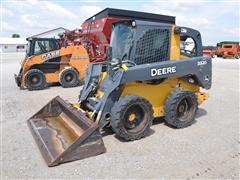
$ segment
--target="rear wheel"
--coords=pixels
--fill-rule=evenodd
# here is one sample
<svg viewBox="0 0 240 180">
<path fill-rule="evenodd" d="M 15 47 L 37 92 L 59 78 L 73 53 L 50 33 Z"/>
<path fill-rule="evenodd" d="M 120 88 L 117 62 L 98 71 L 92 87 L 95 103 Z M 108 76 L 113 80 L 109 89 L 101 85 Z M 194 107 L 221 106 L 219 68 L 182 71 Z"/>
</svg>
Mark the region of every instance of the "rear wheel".
<svg viewBox="0 0 240 180">
<path fill-rule="evenodd" d="M 25 85 L 28 88 L 26 89 L 33 90 L 39 90 L 44 89 L 45 85 L 46 85 L 46 81 L 45 76 L 43 72 L 37 69 L 31 69 L 33 70 L 29 70 L 25 75 L 24 79 Z"/>
<path fill-rule="evenodd" d="M 78 85 L 79 83 L 78 73 L 73 69 L 71 68 L 66 69 L 62 70 L 59 76 L 60 81 L 59 79 L 59 81 L 62 86 L 62 87 L 67 88 L 74 87 Z"/>
<path fill-rule="evenodd" d="M 177 128 L 183 128 L 191 125 L 194 121 L 198 107 L 197 99 L 194 93 L 189 91 L 180 91 L 172 94 L 167 98 L 166 103 L 164 109 L 165 115 L 165 119 L 168 124 Z"/>
<path fill-rule="evenodd" d="M 112 128 L 117 135 L 122 138 L 126 140 L 136 140 L 146 136 L 146 135 L 150 129 L 151 124 L 152 126 L 153 116 L 153 110 L 151 104 L 145 99 L 141 97 L 130 95 L 131 96 L 127 96 L 120 98 L 121 99 L 117 102 L 116 102 L 111 110 L 111 119 L 110 123 Z"/>
</svg>

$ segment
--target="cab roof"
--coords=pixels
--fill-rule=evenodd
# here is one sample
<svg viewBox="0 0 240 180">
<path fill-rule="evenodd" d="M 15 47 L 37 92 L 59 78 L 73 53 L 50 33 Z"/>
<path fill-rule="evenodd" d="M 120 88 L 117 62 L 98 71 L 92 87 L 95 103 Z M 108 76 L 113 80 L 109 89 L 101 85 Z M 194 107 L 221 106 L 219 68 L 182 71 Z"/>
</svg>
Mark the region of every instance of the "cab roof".
<svg viewBox="0 0 240 180">
<path fill-rule="evenodd" d="M 175 18 L 174 16 L 170 16 L 158 14 L 150 13 L 136 11 L 117 9 L 111 8 L 107 8 L 105 9 L 85 20 L 85 22 L 90 22 L 94 20 L 100 19 L 108 17 L 117 18 L 122 18 L 140 20 L 149 21 L 165 23 L 175 24 Z"/>
</svg>

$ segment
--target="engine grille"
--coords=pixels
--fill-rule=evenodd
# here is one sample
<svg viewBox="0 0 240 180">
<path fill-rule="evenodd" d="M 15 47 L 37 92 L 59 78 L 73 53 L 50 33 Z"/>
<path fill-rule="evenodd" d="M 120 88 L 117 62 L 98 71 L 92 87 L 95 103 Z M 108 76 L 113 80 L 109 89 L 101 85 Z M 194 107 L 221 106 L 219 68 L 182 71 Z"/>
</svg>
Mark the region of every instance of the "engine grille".
<svg viewBox="0 0 240 180">
<path fill-rule="evenodd" d="M 135 63 L 138 64 L 142 64 L 158 62 L 165 61 L 169 59 L 169 30 L 167 29 L 153 29 L 145 32 L 141 38 L 137 41 L 135 59 Z"/>
</svg>

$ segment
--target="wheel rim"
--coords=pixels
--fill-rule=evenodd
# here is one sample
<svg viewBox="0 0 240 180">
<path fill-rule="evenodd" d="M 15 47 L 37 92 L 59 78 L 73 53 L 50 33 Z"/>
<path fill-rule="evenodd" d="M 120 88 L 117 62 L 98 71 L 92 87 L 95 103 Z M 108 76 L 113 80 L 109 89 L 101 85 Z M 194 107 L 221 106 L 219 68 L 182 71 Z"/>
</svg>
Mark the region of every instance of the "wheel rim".
<svg viewBox="0 0 240 180">
<path fill-rule="evenodd" d="M 39 86 L 39 84 L 40 86 L 42 82 L 42 78 L 37 74 L 34 74 L 30 76 L 29 79 L 31 85 L 35 87 Z"/>
<path fill-rule="evenodd" d="M 191 117 L 195 109 L 195 108 L 192 101 L 188 98 L 186 97 L 182 99 L 179 103 L 177 107 L 177 117 L 180 121 L 185 122 L 183 121 L 188 121 Z"/>
<path fill-rule="evenodd" d="M 145 112 L 145 110 L 141 105 L 135 104 L 127 108 L 127 109 L 124 114 L 123 118 L 124 122 L 124 128 L 128 131 L 134 133 L 134 132 L 138 132 L 143 129 L 147 121 L 147 116 Z"/>
<path fill-rule="evenodd" d="M 34 84 L 38 82 L 39 80 L 40 79 L 36 77 L 32 77 L 31 82 Z"/>
<path fill-rule="evenodd" d="M 69 82 L 73 81 L 74 77 L 75 76 L 71 73 L 67 73 L 65 76 L 65 81 L 68 82 Z"/>
</svg>

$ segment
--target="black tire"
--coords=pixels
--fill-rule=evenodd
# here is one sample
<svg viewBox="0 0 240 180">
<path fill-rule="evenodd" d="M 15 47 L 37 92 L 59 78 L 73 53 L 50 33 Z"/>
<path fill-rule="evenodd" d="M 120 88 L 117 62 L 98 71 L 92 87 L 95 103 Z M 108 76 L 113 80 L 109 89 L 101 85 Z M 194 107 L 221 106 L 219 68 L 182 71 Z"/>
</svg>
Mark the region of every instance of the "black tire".
<svg viewBox="0 0 240 180">
<path fill-rule="evenodd" d="M 26 73 L 24 77 L 24 81 L 25 85 L 28 90 L 39 90 L 44 89 L 46 84 L 46 80 L 45 76 L 43 72 L 37 69 L 32 69 L 30 70 Z"/>
<path fill-rule="evenodd" d="M 68 68 L 63 70 L 62 70 L 59 75 L 59 81 L 62 86 L 62 87 L 67 88 L 74 87 L 80 84 L 78 83 L 80 82 L 78 77 L 78 73 L 73 69 L 72 68 Z"/>
<path fill-rule="evenodd" d="M 164 109 L 166 123 L 176 128 L 183 128 L 192 125 L 194 121 L 198 107 L 198 104 L 196 96 L 193 92 L 187 91 L 180 91 L 172 94 L 167 98 Z"/>
<path fill-rule="evenodd" d="M 145 99 L 144 98 L 132 95 L 131 95 L 120 98 L 118 102 L 115 103 L 111 110 L 111 117 L 110 124 L 113 130 L 116 134 L 118 136 L 126 140 L 137 140 L 143 137 L 145 137 L 149 130 L 153 120 L 153 112 L 152 105 Z"/>
</svg>

